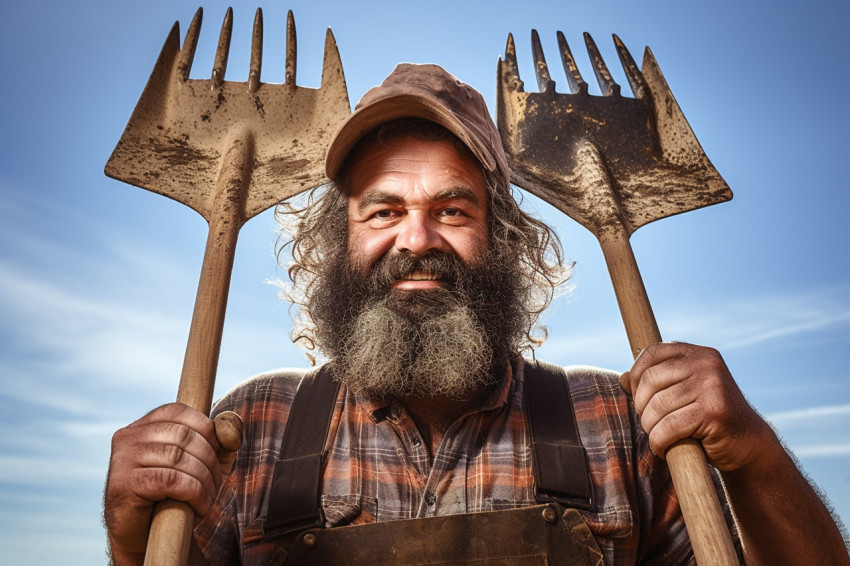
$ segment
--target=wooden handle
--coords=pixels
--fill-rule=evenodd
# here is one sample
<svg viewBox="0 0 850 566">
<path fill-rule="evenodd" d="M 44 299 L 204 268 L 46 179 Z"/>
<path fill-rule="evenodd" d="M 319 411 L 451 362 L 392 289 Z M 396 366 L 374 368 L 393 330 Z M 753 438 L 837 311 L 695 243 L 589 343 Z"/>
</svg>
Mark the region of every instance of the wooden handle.
<svg viewBox="0 0 850 566">
<path fill-rule="evenodd" d="M 221 241 L 221 236 L 211 225 L 183 368 L 177 401 L 208 414 L 210 410 L 230 279 L 230 270 L 233 260 L 232 250 L 235 246 L 236 234 L 232 236 L 232 244 L 228 245 Z M 155 507 L 145 557 L 145 566 L 181 566 L 187 563 L 194 513 L 187 504 L 170 500 L 158 502 Z"/>
<path fill-rule="evenodd" d="M 738 566 L 739 563 L 702 447 L 695 439 L 684 439 L 671 446 L 665 455 L 697 562 L 701 566 Z M 616 232 L 612 230 L 598 236 L 606 260 L 634 358 L 646 347 L 662 340 L 626 231 Z"/>
<path fill-rule="evenodd" d="M 239 229 L 244 223 L 244 206 L 253 152 L 253 139 L 249 132 L 237 132 L 229 143 L 216 185 L 208 236 L 178 392 L 177 401 L 206 414 L 210 412 L 224 323 L 228 295 Z M 188 504 L 167 500 L 155 506 L 145 557 L 145 566 L 183 566 L 187 563 L 194 515 Z"/>
</svg>

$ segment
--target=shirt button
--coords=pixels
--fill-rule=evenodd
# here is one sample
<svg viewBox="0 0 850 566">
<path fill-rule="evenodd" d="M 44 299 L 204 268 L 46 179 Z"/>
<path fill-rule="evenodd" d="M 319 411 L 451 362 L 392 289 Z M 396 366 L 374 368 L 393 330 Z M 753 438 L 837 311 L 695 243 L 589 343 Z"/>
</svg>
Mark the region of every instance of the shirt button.
<svg viewBox="0 0 850 566">
<path fill-rule="evenodd" d="M 436 502 L 436 495 L 432 492 L 426 492 L 425 495 L 425 501 L 428 506 L 434 506 Z"/>
<path fill-rule="evenodd" d="M 414 436 L 412 439 L 412 443 L 414 447 L 418 448 L 421 444 L 421 440 L 419 436 Z"/>
<path fill-rule="evenodd" d="M 397 405 L 393 405 L 391 409 L 391 417 L 395 420 L 396 420 L 400 419 L 402 415 L 402 411 L 401 407 Z"/>
</svg>

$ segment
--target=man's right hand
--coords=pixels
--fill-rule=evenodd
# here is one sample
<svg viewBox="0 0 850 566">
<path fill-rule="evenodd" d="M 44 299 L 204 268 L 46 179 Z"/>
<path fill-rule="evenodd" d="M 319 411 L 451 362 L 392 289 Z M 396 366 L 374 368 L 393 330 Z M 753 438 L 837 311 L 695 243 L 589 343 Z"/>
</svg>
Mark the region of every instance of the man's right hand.
<svg viewBox="0 0 850 566">
<path fill-rule="evenodd" d="M 214 424 L 207 416 L 185 405 L 175 403 L 159 407 L 132 424 L 116 432 L 113 437 L 109 472 L 104 499 L 104 517 L 114 562 L 140 563 L 144 556 L 154 504 L 158 501 L 168 498 L 187 503 L 199 517 L 204 516 L 209 510 L 234 458 L 234 453 L 223 449 L 216 438 Z"/>
</svg>

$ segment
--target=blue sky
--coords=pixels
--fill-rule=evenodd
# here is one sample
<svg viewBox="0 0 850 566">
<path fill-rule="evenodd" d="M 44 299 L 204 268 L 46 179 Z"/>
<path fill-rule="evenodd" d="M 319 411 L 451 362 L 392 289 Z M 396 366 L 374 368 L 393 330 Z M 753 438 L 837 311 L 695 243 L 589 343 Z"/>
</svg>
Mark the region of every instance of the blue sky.
<svg viewBox="0 0 850 566">
<path fill-rule="evenodd" d="M 510 31 L 515 34 L 522 76 L 531 87 L 530 29 L 539 29 L 559 91 L 565 84 L 555 60 L 555 30 L 563 29 L 587 78 L 593 76 L 580 46 L 582 30 L 592 33 L 621 84 L 610 34 L 617 33 L 636 57 L 649 45 L 708 156 L 736 194 L 732 202 L 650 224 L 634 234 L 633 246 L 664 337 L 719 347 L 747 397 L 774 425 L 845 520 L 850 522 L 850 381 L 844 356 L 850 347 L 850 230 L 844 216 L 850 201 L 843 169 L 850 116 L 846 107 L 848 84 L 843 37 L 850 10 L 847 1 L 775 2 L 619 2 L 296 2 L 266 5 L 263 79 L 282 83 L 286 8 L 294 11 L 299 37 L 298 84 L 318 86 L 325 28 L 334 29 L 353 102 L 401 61 L 437 62 L 480 90 L 494 106 L 496 62 Z M 171 24 L 178 19 L 184 32 L 198 4 L 160 0 L 142 2 L 34 0 L 0 7 L 0 268 L 0 490 L 0 549 L 5 564 L 104 564 L 100 504 L 112 431 L 175 397 L 206 232 L 205 223 L 196 213 L 170 200 L 104 177 L 102 170 L 135 105 Z M 249 375 L 275 367 L 305 365 L 303 354 L 289 343 L 290 313 L 270 282 L 285 275 L 274 260 L 275 224 L 269 211 L 248 222 L 240 236 L 216 391 L 219 395 Z M 599 248 L 592 234 L 528 195 L 524 205 L 556 227 L 576 268 L 571 291 L 562 293 L 544 318 L 551 337 L 539 357 L 560 364 L 585 363 L 626 370 L 630 363 L 629 350 Z M 246 80 L 251 24 L 256 4 L 237 5 L 228 80 Z M 207 77 L 226 4 L 208 1 L 193 76 Z"/>
</svg>

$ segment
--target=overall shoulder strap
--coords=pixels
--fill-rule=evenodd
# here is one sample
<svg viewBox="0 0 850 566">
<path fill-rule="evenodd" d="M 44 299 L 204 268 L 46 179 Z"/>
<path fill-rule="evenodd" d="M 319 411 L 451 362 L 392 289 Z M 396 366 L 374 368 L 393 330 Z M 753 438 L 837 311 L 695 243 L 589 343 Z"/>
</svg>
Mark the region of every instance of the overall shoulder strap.
<svg viewBox="0 0 850 566">
<path fill-rule="evenodd" d="M 302 380 L 291 405 L 278 460 L 276 464 L 272 481 L 266 521 L 264 529 L 267 534 L 274 530 L 283 533 L 321 525 L 323 521 L 318 503 L 321 484 L 323 453 L 340 384 L 333 379 L 327 364 L 317 370 L 307 373 Z"/>
<path fill-rule="evenodd" d="M 571 507 L 586 509 L 590 507 L 592 492 L 586 453 L 581 443 L 565 370 L 559 366 L 536 361 L 526 361 L 524 370 L 529 416 L 529 423 L 533 446 L 535 485 L 535 496 L 538 502 L 556 501 Z"/>
</svg>

